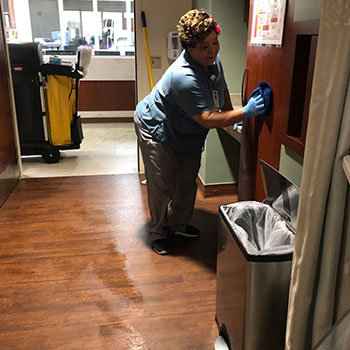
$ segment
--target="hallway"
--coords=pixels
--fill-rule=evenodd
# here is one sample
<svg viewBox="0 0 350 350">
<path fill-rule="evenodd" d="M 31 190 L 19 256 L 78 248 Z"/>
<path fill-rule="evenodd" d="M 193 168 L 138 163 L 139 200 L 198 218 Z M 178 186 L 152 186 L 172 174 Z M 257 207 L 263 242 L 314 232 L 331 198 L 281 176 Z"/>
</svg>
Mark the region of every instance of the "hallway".
<svg viewBox="0 0 350 350">
<path fill-rule="evenodd" d="M 135 131 L 133 122 L 120 122 L 90 123 L 83 123 L 83 128 L 84 138 L 81 144 L 81 149 L 73 150 L 60 151 L 61 155 L 60 162 L 55 164 L 48 164 L 43 161 L 41 156 L 36 156 L 22 157 L 23 167 L 23 177 L 28 178 L 46 177 L 69 176 L 99 175 L 137 173 L 137 144 Z"/>
<path fill-rule="evenodd" d="M 81 350 L 159 350 L 212 349 L 217 333 L 215 321 L 217 211 L 220 204 L 236 201 L 235 196 L 203 198 L 198 193 L 193 222 L 202 232 L 202 237 L 194 240 L 177 237 L 173 238 L 171 256 L 159 256 L 150 249 L 147 234 L 148 215 L 146 197 L 146 186 L 141 185 L 138 174 L 28 179 L 22 179 L 0 211 L 1 236 L 0 241 L 1 270 L 0 301 L 0 340 L 1 348 L 19 350 Z"/>
</svg>

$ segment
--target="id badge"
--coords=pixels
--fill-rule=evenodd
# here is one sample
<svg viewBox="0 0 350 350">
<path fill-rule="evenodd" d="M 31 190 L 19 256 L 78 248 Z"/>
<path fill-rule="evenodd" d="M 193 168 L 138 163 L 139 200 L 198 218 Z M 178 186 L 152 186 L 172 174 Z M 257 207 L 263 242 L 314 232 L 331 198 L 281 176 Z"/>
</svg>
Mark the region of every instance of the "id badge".
<svg viewBox="0 0 350 350">
<path fill-rule="evenodd" d="M 213 97 L 214 107 L 218 109 L 219 107 L 219 97 L 218 90 L 213 90 Z"/>
</svg>

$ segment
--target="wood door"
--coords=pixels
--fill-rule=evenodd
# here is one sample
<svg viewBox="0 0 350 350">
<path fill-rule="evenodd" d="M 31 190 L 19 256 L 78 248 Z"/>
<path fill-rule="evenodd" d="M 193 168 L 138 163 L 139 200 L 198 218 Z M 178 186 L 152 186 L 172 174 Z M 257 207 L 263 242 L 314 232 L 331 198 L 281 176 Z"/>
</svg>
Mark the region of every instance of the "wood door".
<svg viewBox="0 0 350 350">
<path fill-rule="evenodd" d="M 18 173 L 16 150 L 14 136 L 14 132 L 12 120 L 12 109 L 10 97 L 10 92 L 8 63 L 6 48 L 6 38 L 3 29 L 3 13 L 1 8 L 0 18 L 1 22 L 0 39 L 0 205 L 2 204 L 18 181 L 19 174 Z"/>
<path fill-rule="evenodd" d="M 315 21 L 304 23 L 294 22 L 294 0 L 289 0 L 286 6 L 285 21 L 282 47 L 255 46 L 250 44 L 252 20 L 250 16 L 248 35 L 246 70 L 242 88 L 243 103 L 246 104 L 250 94 L 258 85 L 259 81 L 268 81 L 273 89 L 272 102 L 269 112 L 266 116 L 260 116 L 254 119 L 244 122 L 241 145 L 239 182 L 238 195 L 239 200 L 254 200 L 261 201 L 266 197 L 261 176 L 259 162 L 261 158 L 275 168 L 279 170 L 281 144 L 285 144 L 301 155 L 300 141 L 306 134 L 308 110 L 313 73 L 313 63 L 316 53 L 314 37 L 317 36 L 319 22 Z M 292 113 L 296 103 L 304 103 L 298 109 L 304 112 L 298 123 L 302 125 L 301 135 L 294 150 L 291 144 L 291 137 L 287 137 L 287 126 L 297 122 L 293 119 L 299 114 Z M 294 69 L 301 58 L 307 72 L 301 76 L 299 69 Z M 300 44 L 306 43 L 304 52 L 300 55 Z M 295 94 L 299 94 L 302 89 L 304 98 L 296 98 Z M 250 4 L 250 15 L 253 10 L 253 0 Z M 309 36 L 313 36 L 311 40 L 303 40 Z M 295 81 L 299 84 L 295 88 Z"/>
</svg>

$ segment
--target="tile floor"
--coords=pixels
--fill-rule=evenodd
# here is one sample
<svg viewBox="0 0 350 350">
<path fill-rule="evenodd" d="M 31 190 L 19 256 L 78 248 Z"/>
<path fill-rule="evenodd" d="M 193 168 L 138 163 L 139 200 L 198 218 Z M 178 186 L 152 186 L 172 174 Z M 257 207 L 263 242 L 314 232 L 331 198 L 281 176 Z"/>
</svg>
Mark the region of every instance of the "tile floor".
<svg viewBox="0 0 350 350">
<path fill-rule="evenodd" d="M 22 177 L 27 178 L 93 175 L 118 174 L 137 173 L 137 140 L 132 122 L 113 122 L 111 123 L 83 123 L 84 139 L 79 150 L 73 150 L 61 151 L 61 158 L 59 163 L 53 164 L 48 164 L 44 162 L 40 156 L 22 157 L 23 171 Z"/>
</svg>

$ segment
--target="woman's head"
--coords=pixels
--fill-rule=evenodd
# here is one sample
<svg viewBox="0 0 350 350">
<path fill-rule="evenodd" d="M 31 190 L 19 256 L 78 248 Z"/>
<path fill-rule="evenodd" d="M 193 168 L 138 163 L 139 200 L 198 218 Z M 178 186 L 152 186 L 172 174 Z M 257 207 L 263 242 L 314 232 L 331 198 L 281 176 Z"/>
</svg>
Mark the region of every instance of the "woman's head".
<svg viewBox="0 0 350 350">
<path fill-rule="evenodd" d="M 220 33 L 220 30 L 213 18 L 204 10 L 199 10 L 195 9 L 189 11 L 181 17 L 177 26 L 179 36 L 182 46 L 186 49 L 190 47 L 196 47 L 199 41 L 203 40 L 210 32 Z"/>
<path fill-rule="evenodd" d="M 205 67 L 207 67 L 213 64 L 220 49 L 218 39 L 218 35 L 220 30 L 213 18 L 207 14 L 204 10 L 191 10 L 181 17 L 178 26 L 179 37 L 182 45 L 195 61 L 196 61 Z"/>
</svg>

